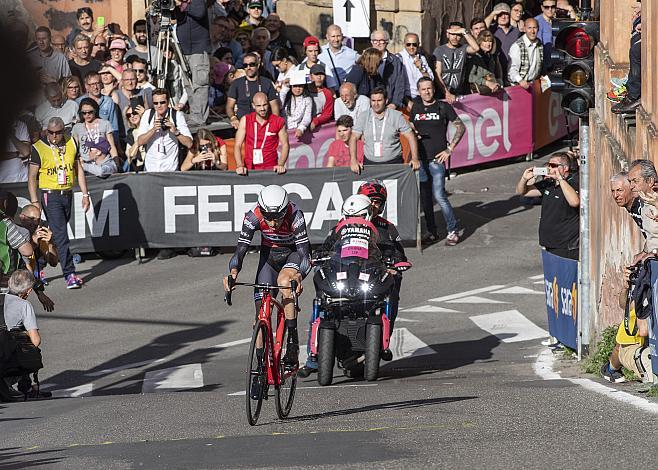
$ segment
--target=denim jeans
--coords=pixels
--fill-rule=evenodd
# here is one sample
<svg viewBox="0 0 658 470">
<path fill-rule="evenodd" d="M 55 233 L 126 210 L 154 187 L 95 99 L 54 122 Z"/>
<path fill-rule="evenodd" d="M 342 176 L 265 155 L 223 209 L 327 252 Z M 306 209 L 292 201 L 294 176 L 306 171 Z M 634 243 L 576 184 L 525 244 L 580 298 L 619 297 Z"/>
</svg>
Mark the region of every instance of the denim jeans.
<svg viewBox="0 0 658 470">
<path fill-rule="evenodd" d="M 72 255 L 69 248 L 69 241 L 67 224 L 71 216 L 72 192 L 62 194 L 53 192 L 53 193 L 42 192 L 42 206 L 49 224 L 49 226 L 53 233 L 53 240 L 56 247 L 64 276 L 66 276 L 75 272 L 75 268 Z"/>
<path fill-rule="evenodd" d="M 432 233 L 436 233 L 436 228 L 433 209 L 432 196 L 439 204 L 446 223 L 448 232 L 456 231 L 458 224 L 452 207 L 448 199 L 445 189 L 445 179 L 446 169 L 444 164 L 426 161 L 421 161 L 421 165 L 419 171 L 419 179 L 421 186 L 425 186 L 431 182 L 431 195 L 426 193 L 422 199 L 423 205 L 423 211 L 425 215 L 428 231 Z"/>
</svg>

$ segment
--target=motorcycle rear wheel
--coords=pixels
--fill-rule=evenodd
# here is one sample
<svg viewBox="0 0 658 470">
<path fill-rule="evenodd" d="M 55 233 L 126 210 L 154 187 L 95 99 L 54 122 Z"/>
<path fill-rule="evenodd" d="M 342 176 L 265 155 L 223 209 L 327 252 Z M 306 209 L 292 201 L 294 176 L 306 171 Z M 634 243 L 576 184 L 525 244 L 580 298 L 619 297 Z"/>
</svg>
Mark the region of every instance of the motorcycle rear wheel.
<svg viewBox="0 0 658 470">
<path fill-rule="evenodd" d="M 318 335 L 318 381 L 319 385 L 324 386 L 331 385 L 333 378 L 333 372 L 335 361 L 335 354 L 334 350 L 335 338 L 335 330 L 328 328 L 319 328 Z"/>
</svg>

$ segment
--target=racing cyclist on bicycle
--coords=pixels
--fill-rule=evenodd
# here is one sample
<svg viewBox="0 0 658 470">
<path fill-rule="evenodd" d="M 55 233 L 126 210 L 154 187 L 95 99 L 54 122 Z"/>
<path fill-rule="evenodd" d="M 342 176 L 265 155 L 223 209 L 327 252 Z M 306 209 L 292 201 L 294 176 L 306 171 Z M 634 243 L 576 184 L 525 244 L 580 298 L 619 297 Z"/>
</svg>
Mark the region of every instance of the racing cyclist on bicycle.
<svg viewBox="0 0 658 470">
<path fill-rule="evenodd" d="M 235 252 L 229 263 L 229 275 L 236 281 L 242 266 L 244 257 L 248 250 L 256 231 L 260 229 L 261 235 L 260 258 L 255 283 L 285 286 L 290 286 L 291 281 L 297 281 L 297 294 L 301 293 L 301 281 L 311 270 L 311 246 L 309 241 L 303 212 L 293 203 L 289 201 L 288 194 L 280 185 L 270 185 L 261 190 L 256 207 L 245 214 L 241 230 Z M 283 305 L 288 333 L 288 343 L 283 361 L 285 369 L 291 371 L 298 367 L 298 358 L 299 346 L 297 328 L 297 315 L 291 289 L 282 289 Z M 254 295 L 257 316 L 260 309 L 262 293 L 255 288 Z M 263 361 L 263 350 L 262 346 L 256 350 L 259 363 Z M 225 291 L 229 291 L 228 276 L 223 279 Z M 260 391 L 252 391 L 252 395 L 258 395 Z"/>
<path fill-rule="evenodd" d="M 384 210 L 387 199 L 387 190 L 383 182 L 377 179 L 373 179 L 362 184 L 356 193 L 369 197 L 372 203 L 372 223 L 377 228 L 379 236 L 378 246 L 383 256 L 392 258 L 395 264 L 404 264 L 410 267 L 403 247 L 401 243 L 401 238 L 395 225 L 380 215 Z M 390 271 L 395 277 L 395 283 L 389 299 L 390 303 L 390 331 L 393 332 L 395 320 L 397 316 L 399 304 L 399 297 L 401 286 L 402 277 L 401 273 L 395 270 Z M 382 359 L 389 361 L 393 358 L 391 351 L 387 349 L 382 352 Z"/>
</svg>

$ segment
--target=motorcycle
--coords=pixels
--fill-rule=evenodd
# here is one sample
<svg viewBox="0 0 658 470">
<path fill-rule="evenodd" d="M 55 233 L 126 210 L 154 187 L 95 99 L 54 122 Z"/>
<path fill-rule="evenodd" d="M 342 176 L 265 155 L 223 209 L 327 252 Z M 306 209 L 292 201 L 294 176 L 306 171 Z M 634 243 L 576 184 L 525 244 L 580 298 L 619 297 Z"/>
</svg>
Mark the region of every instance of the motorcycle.
<svg viewBox="0 0 658 470">
<path fill-rule="evenodd" d="M 318 383 L 323 386 L 330 385 L 333 380 L 333 371 L 336 360 L 348 377 L 363 377 L 368 381 L 374 381 L 378 378 L 381 351 L 389 348 L 390 334 L 389 296 L 395 282 L 392 270 L 403 271 L 412 266 L 408 263 L 397 262 L 389 257 L 383 258 L 374 241 L 368 241 L 366 249 L 365 240 L 360 240 L 360 251 L 348 250 L 340 240 L 328 255 L 312 260 L 317 268 L 314 278 L 316 294 L 313 304 L 313 319 L 311 333 L 311 353 L 317 357 L 318 371 Z"/>
</svg>

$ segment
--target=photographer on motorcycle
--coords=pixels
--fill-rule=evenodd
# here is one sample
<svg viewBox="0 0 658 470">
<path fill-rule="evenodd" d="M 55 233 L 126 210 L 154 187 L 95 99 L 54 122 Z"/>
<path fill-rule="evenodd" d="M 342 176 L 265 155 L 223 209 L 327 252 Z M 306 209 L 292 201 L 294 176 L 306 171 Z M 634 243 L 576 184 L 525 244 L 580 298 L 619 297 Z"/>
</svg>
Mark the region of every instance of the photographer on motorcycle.
<svg viewBox="0 0 658 470">
<path fill-rule="evenodd" d="M 367 253 L 366 256 L 381 259 L 381 254 L 373 241 L 377 241 L 379 237 L 376 228 L 372 223 L 372 201 L 366 195 L 358 194 L 348 197 L 344 202 L 341 211 L 343 217 L 336 226 L 332 228 L 321 248 L 315 251 L 314 257 L 317 259 L 326 257 L 334 251 L 337 243 L 342 240 L 348 241 L 355 239 L 362 241 L 364 246 L 374 248 L 377 253 Z M 299 370 L 298 376 L 305 378 L 317 370 L 317 359 L 311 355 L 311 327 L 309 331 L 307 346 L 308 356 L 305 366 Z M 312 315 L 309 324 L 312 328 L 313 319 Z"/>
<path fill-rule="evenodd" d="M 285 286 L 289 286 L 294 279 L 298 283 L 297 294 L 301 294 L 301 281 L 311 270 L 310 257 L 311 249 L 303 212 L 289 200 L 287 192 L 281 186 L 271 185 L 264 188 L 259 194 L 257 206 L 245 214 L 235 253 L 229 263 L 229 276 L 236 280 L 241 269 L 244 257 L 248 250 L 256 230 L 261 230 L 261 244 L 259 264 L 255 283 Z M 282 289 L 283 304 L 288 332 L 288 343 L 284 363 L 286 370 L 294 370 L 298 365 L 299 344 L 297 330 L 297 316 L 291 289 Z M 260 309 L 262 293 L 255 288 L 254 295 L 257 316 Z M 262 345 L 256 352 L 260 363 L 263 357 Z M 229 290 L 228 276 L 223 279 L 225 292 Z M 260 390 L 252 390 L 252 395 L 259 396 Z M 258 387 L 258 381 L 254 380 L 255 386 Z"/>
</svg>

